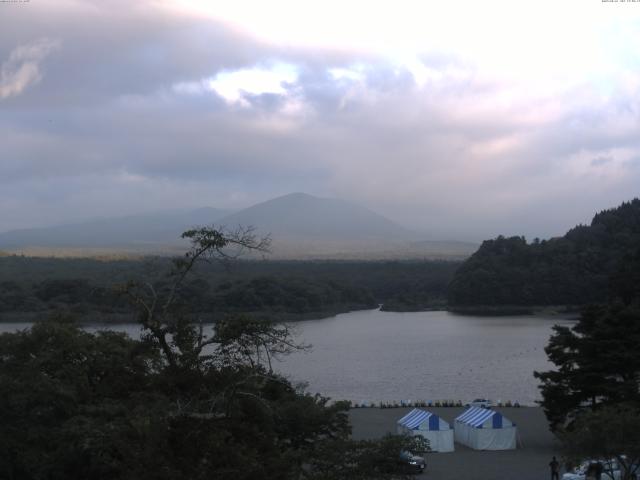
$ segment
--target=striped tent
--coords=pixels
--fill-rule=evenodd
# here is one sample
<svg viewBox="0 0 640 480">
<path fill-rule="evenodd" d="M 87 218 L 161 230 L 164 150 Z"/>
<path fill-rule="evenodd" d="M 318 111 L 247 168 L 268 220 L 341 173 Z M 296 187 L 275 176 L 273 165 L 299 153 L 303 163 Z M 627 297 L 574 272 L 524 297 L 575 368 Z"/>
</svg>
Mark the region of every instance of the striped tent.
<svg viewBox="0 0 640 480">
<path fill-rule="evenodd" d="M 438 416 L 430 412 L 419 409 L 413 409 L 397 421 L 397 432 L 400 434 L 419 435 L 428 440 L 431 450 L 435 452 L 449 452 L 454 451 L 453 432 L 449 424 Z"/>
<path fill-rule="evenodd" d="M 455 419 L 454 426 L 455 441 L 476 450 L 507 450 L 516 448 L 516 425 L 501 414 L 501 413 L 494 410 L 477 407 L 470 407 Z"/>
</svg>

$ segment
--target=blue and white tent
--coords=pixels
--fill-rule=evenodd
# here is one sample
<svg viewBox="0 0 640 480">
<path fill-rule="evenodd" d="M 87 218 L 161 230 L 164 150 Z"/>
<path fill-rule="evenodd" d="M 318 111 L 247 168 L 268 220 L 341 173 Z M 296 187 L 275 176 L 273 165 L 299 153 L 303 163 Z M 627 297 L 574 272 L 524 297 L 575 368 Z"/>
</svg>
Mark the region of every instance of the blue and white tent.
<svg viewBox="0 0 640 480">
<path fill-rule="evenodd" d="M 431 450 L 435 452 L 450 452 L 454 451 L 454 439 L 453 430 L 448 423 L 433 413 L 419 409 L 414 409 L 397 421 L 397 433 L 401 434 L 418 435 L 422 436 L 428 440 Z"/>
<path fill-rule="evenodd" d="M 494 410 L 477 407 L 470 407 L 454 420 L 455 441 L 476 450 L 507 450 L 516 448 L 516 425 L 501 414 L 501 413 Z"/>
</svg>

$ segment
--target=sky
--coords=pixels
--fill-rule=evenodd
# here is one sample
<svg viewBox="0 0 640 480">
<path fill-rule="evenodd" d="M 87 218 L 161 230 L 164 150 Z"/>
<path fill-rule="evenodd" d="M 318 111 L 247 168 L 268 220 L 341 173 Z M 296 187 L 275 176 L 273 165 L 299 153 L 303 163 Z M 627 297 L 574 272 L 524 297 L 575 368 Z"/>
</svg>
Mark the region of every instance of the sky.
<svg viewBox="0 0 640 480">
<path fill-rule="evenodd" d="M 205 206 L 236 209 L 292 192 L 345 199 L 361 204 L 433 239 L 481 240 L 502 234 L 544 238 L 560 235 L 576 224 L 589 222 L 594 213 L 640 195 L 640 2 L 589 0 L 537 1 L 461 0 L 455 2 L 330 0 L 210 1 L 182 0 L 13 0 L 0 2 L 0 231 L 78 221 L 82 219 Z"/>
</svg>

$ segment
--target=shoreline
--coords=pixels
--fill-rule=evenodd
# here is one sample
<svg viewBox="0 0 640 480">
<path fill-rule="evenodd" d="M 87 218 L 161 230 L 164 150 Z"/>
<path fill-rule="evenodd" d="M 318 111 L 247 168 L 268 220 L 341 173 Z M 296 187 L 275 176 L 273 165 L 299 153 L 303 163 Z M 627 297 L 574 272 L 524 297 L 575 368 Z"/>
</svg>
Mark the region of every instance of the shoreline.
<svg viewBox="0 0 640 480">
<path fill-rule="evenodd" d="M 440 305 L 418 309 L 386 309 L 384 304 L 379 303 L 377 307 L 359 308 L 365 306 L 355 306 L 300 313 L 292 312 L 258 311 L 232 311 L 213 314 L 201 315 L 205 323 L 215 323 L 215 318 L 227 315 L 245 314 L 258 318 L 262 317 L 285 323 L 293 323 L 312 320 L 322 320 L 344 314 L 366 311 L 380 311 L 393 313 L 449 312 L 454 315 L 488 317 L 515 316 L 558 317 L 569 319 L 578 319 L 580 312 L 580 306 L 485 306 L 487 305 L 449 307 Z M 60 310 L 34 311 L 23 312 L 19 311 L 0 312 L 0 324 L 15 323 L 33 323 L 40 320 L 45 320 L 53 314 L 68 314 L 77 319 L 80 325 L 102 324 L 107 325 L 122 325 L 136 323 L 136 312 L 76 312 L 62 309 Z"/>
<path fill-rule="evenodd" d="M 47 321 L 50 316 L 57 314 L 66 314 L 77 319 L 79 325 L 85 325 L 101 324 L 108 325 L 124 325 L 136 323 L 136 312 L 116 312 L 112 313 L 102 312 L 75 312 L 71 310 L 60 309 L 62 310 L 32 311 L 26 312 L 16 311 L 0 313 L 0 324 L 17 323 L 31 324 L 40 321 Z M 339 308 L 300 313 L 290 312 L 258 311 L 233 311 L 199 315 L 206 324 L 215 323 L 215 319 L 229 315 L 248 315 L 257 318 L 268 318 L 284 323 L 292 323 L 310 320 L 321 320 L 339 315 L 363 311 L 376 311 L 381 307 L 361 308 L 352 306 L 352 308 Z"/>
<path fill-rule="evenodd" d="M 460 315 L 481 316 L 525 316 L 523 315 L 546 317 L 566 317 L 577 318 L 580 314 L 582 306 L 578 305 L 468 305 L 463 306 L 449 306 L 445 309 L 449 312 Z"/>
</svg>

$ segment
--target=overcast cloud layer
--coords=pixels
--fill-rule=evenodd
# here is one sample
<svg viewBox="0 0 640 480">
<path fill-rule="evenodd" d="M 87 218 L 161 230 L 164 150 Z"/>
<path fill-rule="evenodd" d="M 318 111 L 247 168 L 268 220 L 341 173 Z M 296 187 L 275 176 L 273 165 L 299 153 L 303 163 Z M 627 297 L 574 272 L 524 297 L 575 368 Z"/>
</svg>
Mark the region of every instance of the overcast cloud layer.
<svg viewBox="0 0 640 480">
<path fill-rule="evenodd" d="M 270 2 L 274 23 L 262 3 L 238 2 L 235 10 L 204 8 L 191 2 L 33 0 L 27 3 L 0 3 L 0 230 L 53 224 L 85 218 L 200 206 L 237 208 L 295 191 L 356 201 L 432 238 L 482 239 L 503 233 L 546 237 L 561 234 L 576 223 L 588 221 L 594 212 L 640 195 L 640 3 L 614 4 L 591 0 L 565 3 L 563 11 L 542 0 L 523 14 L 508 8 L 509 2 L 488 2 L 477 12 L 463 2 L 453 11 L 439 12 L 436 1 L 430 10 L 412 11 L 413 3 L 397 2 L 395 9 L 342 11 L 337 3 L 321 2 L 307 13 L 296 11 L 290 2 Z"/>
</svg>

